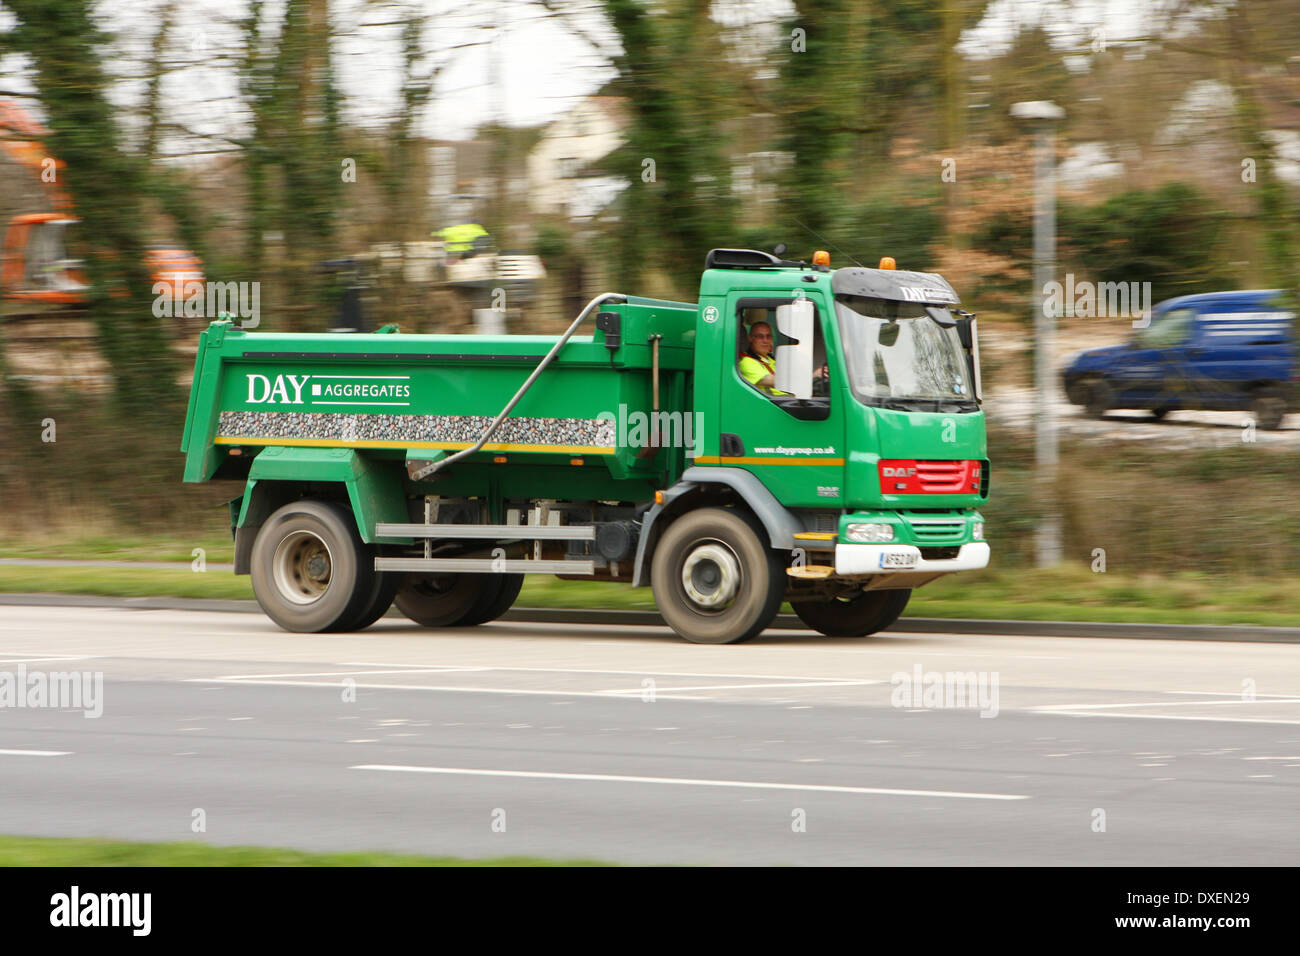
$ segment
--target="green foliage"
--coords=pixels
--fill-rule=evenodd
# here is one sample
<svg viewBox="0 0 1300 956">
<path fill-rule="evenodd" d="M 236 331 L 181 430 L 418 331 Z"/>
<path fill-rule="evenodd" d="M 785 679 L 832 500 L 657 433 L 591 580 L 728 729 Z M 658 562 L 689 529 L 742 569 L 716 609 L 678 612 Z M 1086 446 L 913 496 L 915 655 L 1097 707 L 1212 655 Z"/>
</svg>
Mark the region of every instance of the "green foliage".
<svg viewBox="0 0 1300 956">
<path fill-rule="evenodd" d="M 570 254 L 570 242 L 566 229 L 552 221 L 541 225 L 537 230 L 532 251 L 549 265 L 566 259 Z"/>
<path fill-rule="evenodd" d="M 1231 288 L 1234 283 L 1219 253 L 1219 240 L 1227 215 L 1214 201 L 1190 185 L 1174 182 L 1148 190 L 1130 190 L 1091 207 L 1063 207 L 1058 231 L 1068 239 L 1069 247 L 1094 281 L 1152 282 L 1154 302 L 1178 295 Z"/>
<path fill-rule="evenodd" d="M 262 847 L 221 847 L 200 843 L 142 843 L 83 838 L 73 839 L 0 836 L 0 865 L 8 867 L 259 867 L 510 867 L 603 866 L 612 865 L 586 860 L 555 860 L 531 857 L 511 857 L 469 859 L 374 852 L 313 853 L 289 849 Z"/>
<path fill-rule="evenodd" d="M 145 167 L 140 157 L 124 149 L 108 93 L 109 81 L 101 58 L 108 39 L 98 28 L 89 0 L 5 0 L 18 22 L 6 37 L 9 49 L 29 54 L 51 133 L 45 146 L 65 164 L 59 173 L 59 188 L 74 197 L 76 214 L 82 220 L 73 253 L 84 260 L 91 287 L 88 295 L 91 315 L 97 323 L 99 347 L 109 363 L 119 409 L 136 420 L 155 420 L 172 412 L 182 400 L 175 386 L 175 364 L 161 321 L 152 315 L 151 280 L 145 262 L 144 221 Z"/>
<path fill-rule="evenodd" d="M 1150 189 L 1129 191 L 1092 205 L 1063 203 L 1058 212 L 1059 259 L 1083 278 L 1097 282 L 1152 282 L 1153 303 L 1179 295 L 1233 288 L 1236 282 L 1221 253 L 1221 237 L 1229 216 L 1216 202 L 1189 184 L 1172 182 Z M 1032 259 L 1032 209 L 1002 213 L 989 218 L 972 239 L 972 246 L 983 251 L 1023 261 Z"/>
<path fill-rule="evenodd" d="M 928 271 L 934 267 L 932 248 L 944 235 L 939 204 L 921 199 L 927 191 L 933 192 L 933 187 L 925 184 L 910 182 L 901 189 L 873 196 L 850 213 L 844 229 L 848 234 L 837 243 L 867 266 L 875 266 L 881 256 L 893 256 L 901 269 Z M 904 201 L 900 196 L 910 197 Z"/>
<path fill-rule="evenodd" d="M 621 221 L 637 226 L 618 230 L 620 274 L 631 288 L 648 263 L 662 265 L 683 292 L 697 288 L 701 256 L 709 247 L 731 245 L 733 213 L 730 192 L 730 169 L 724 153 L 721 128 L 734 94 L 715 73 L 721 54 L 717 25 L 709 17 L 709 3 L 682 2 L 654 14 L 639 0 L 607 0 L 606 10 L 624 51 L 613 61 L 618 74 L 610 89 L 626 99 L 632 121 L 626 133 L 626 143 L 610 160 L 630 184 L 619 199 Z"/>
<path fill-rule="evenodd" d="M 864 5 L 841 0 L 809 0 L 797 3 L 795 13 L 784 25 L 783 48 L 773 52 L 780 66 L 780 92 L 777 104 L 783 126 L 778 147 L 794 157 L 783 184 L 785 201 L 777 214 L 779 224 L 797 218 L 816 231 L 827 232 L 843 221 L 845 195 L 857 196 L 892 169 L 891 152 L 905 120 L 919 114 L 931 116 L 938 108 L 956 116 L 965 110 L 957 84 L 946 81 L 952 48 L 962 29 L 979 21 L 987 4 L 982 0 L 958 5 L 937 0 L 892 0 Z M 956 149 L 958 142 L 945 142 L 942 136 L 933 145 Z M 943 135 L 956 137 L 957 121 Z M 791 48 L 802 40 L 803 53 Z"/>
<path fill-rule="evenodd" d="M 786 48 L 780 51 L 783 99 L 786 114 L 780 148 L 794 159 L 785 178 L 785 200 L 780 218 L 801 221 L 809 228 L 823 233 L 831 227 L 841 200 L 836 194 L 835 183 L 844 171 L 840 167 L 848 148 L 856 103 L 847 86 L 853 81 L 845 75 L 853 36 L 845 26 L 848 13 L 846 0 L 828 0 L 802 4 L 788 24 Z"/>
</svg>

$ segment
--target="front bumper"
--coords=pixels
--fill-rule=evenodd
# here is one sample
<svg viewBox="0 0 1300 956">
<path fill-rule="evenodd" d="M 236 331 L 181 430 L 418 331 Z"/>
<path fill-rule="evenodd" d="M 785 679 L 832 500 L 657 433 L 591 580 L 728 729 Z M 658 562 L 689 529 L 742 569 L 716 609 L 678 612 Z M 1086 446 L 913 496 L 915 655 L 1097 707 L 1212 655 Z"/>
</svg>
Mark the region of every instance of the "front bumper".
<svg viewBox="0 0 1300 956">
<path fill-rule="evenodd" d="M 897 573 L 928 573 L 932 574 L 981 569 L 989 564 L 990 548 L 987 542 L 974 542 L 962 545 L 956 558 L 928 560 L 922 557 L 919 547 L 902 544 L 837 544 L 835 548 L 835 574 L 842 576 L 855 576 Z M 903 565 L 881 566 L 886 562 L 901 560 Z"/>
</svg>

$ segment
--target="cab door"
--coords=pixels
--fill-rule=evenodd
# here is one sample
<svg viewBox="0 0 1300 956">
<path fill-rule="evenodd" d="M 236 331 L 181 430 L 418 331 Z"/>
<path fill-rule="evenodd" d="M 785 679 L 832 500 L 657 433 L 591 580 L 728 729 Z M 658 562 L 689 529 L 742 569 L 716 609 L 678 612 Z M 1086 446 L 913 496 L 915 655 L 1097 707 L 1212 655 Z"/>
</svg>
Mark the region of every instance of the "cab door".
<svg viewBox="0 0 1300 956">
<path fill-rule="evenodd" d="M 696 462 L 742 468 L 754 474 L 787 507 L 841 507 L 847 451 L 844 447 L 845 423 L 843 363 L 834 329 L 834 318 L 820 294 L 762 292 L 731 292 L 726 299 L 727 342 L 734 343 L 728 352 L 724 347 L 724 366 L 720 375 L 719 427 L 719 454 L 715 460 L 700 458 Z M 768 322 L 776 349 L 791 342 L 778 328 L 777 309 L 797 298 L 806 298 L 813 304 L 814 373 L 826 366 L 825 382 L 816 386 L 810 399 L 766 392 L 747 381 L 739 372 L 739 361 L 747 350 L 749 328 L 760 322 Z"/>
<path fill-rule="evenodd" d="M 1188 377 L 1185 357 L 1177 351 L 1185 344 L 1196 316 L 1195 308 L 1177 308 L 1157 316 L 1150 327 L 1139 332 L 1132 344 L 1108 375 L 1117 393 L 1113 406 L 1143 408 L 1159 405 L 1178 407 L 1193 396 L 1194 384 Z"/>
</svg>

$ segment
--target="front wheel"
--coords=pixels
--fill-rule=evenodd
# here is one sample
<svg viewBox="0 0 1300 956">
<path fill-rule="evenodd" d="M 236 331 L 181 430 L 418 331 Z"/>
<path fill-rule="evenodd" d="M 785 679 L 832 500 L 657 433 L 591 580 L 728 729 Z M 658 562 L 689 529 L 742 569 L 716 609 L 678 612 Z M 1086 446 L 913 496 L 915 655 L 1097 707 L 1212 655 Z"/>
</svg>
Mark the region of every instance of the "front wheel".
<svg viewBox="0 0 1300 956">
<path fill-rule="evenodd" d="M 792 605 L 799 618 L 812 629 L 830 637 L 862 637 L 887 628 L 898 619 L 910 599 L 911 589 L 865 591 L 850 599 L 833 598 L 827 601 L 802 601 Z"/>
<path fill-rule="evenodd" d="M 767 545 L 765 532 L 755 519 L 733 509 L 705 508 L 689 512 L 672 523 L 659 540 L 652 559 L 651 582 L 656 602 L 669 627 L 690 642 L 712 644 L 737 643 L 751 639 L 771 623 L 783 598 L 785 585 L 784 565 Z"/>
</svg>

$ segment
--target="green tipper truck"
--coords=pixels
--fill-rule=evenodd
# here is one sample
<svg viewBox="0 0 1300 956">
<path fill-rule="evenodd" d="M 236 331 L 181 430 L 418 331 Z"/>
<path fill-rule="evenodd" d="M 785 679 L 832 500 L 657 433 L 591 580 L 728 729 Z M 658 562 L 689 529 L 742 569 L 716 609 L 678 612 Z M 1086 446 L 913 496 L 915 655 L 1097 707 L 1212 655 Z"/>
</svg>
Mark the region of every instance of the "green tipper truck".
<svg viewBox="0 0 1300 956">
<path fill-rule="evenodd" d="M 829 268 L 825 252 L 806 265 L 748 249 L 709 252 L 697 305 L 608 293 L 592 300 L 562 336 L 246 333 L 226 321 L 213 322 L 200 339 L 183 443 L 186 481 L 240 479 L 244 493 L 230 504 L 237 574 L 251 574 L 259 604 L 276 623 L 290 631 L 339 631 L 366 628 L 394 604 L 412 620 L 431 627 L 475 625 L 499 617 L 514 603 L 526 572 L 650 586 L 665 620 L 680 636 L 698 643 L 740 642 L 761 633 L 786 599 L 809 626 L 829 636 L 862 636 L 889 626 L 903 610 L 913 589 L 951 572 L 984 567 L 990 558 L 979 507 L 987 497 L 989 475 L 974 318 L 941 276 L 886 268 Z M 775 369 L 753 385 L 739 367 L 750 348 L 749 368 Z M 593 315 L 590 336 L 574 334 Z"/>
</svg>

